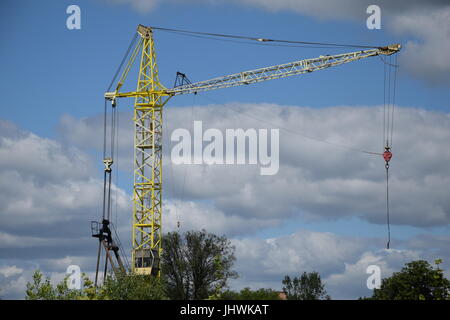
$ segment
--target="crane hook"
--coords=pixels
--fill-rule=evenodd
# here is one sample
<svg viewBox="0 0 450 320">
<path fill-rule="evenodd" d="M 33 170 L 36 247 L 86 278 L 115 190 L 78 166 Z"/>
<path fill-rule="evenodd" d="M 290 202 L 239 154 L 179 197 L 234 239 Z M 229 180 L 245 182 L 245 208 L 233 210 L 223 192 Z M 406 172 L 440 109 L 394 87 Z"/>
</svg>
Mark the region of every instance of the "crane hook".
<svg viewBox="0 0 450 320">
<path fill-rule="evenodd" d="M 386 146 L 385 149 L 384 154 L 383 152 L 383 157 L 386 163 L 385 165 L 386 169 L 389 169 L 389 162 L 391 159 L 393 155 L 392 154 L 390 150 L 390 147 Z"/>
<path fill-rule="evenodd" d="M 383 155 L 383 157 L 385 161 L 386 175 L 386 204 L 387 216 L 388 236 L 387 249 L 391 248 L 390 247 L 390 220 L 389 199 L 389 162 L 393 156 L 387 143 Z"/>
</svg>

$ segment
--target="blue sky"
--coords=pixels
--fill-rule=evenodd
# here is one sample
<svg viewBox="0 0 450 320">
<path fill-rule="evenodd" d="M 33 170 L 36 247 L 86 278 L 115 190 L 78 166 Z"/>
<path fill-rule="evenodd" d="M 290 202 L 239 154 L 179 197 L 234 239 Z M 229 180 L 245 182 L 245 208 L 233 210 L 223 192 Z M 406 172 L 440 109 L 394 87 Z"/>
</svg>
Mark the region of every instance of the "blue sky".
<svg viewBox="0 0 450 320">
<path fill-rule="evenodd" d="M 441 57 L 448 52 L 448 21 L 439 24 L 440 12 L 448 12 L 449 7 L 439 1 L 400 3 L 398 7 L 379 0 L 382 12 L 382 30 L 369 30 L 366 26 L 365 2 L 349 1 L 337 11 L 329 0 L 312 5 L 310 1 L 280 1 L 275 6 L 263 1 L 152 1 L 136 0 L 32 1 L 3 1 L 0 5 L 1 72 L 0 76 L 2 139 L 32 143 L 30 149 L 14 149 L 4 141 L 4 149 L 23 152 L 15 163 L 2 158 L 4 175 L 16 173 L 34 186 L 73 186 L 76 206 L 64 214 L 81 230 L 84 222 L 95 217 L 98 204 L 82 191 L 96 188 L 102 176 L 99 147 L 103 96 L 138 24 L 188 30 L 304 41 L 381 45 L 400 43 L 405 46 L 399 57 L 396 102 L 399 112 L 394 140 L 398 137 L 392 169 L 394 205 L 392 233 L 403 256 L 432 258 L 431 251 L 450 257 L 442 243 L 447 243 L 450 207 L 444 191 L 449 184 L 448 155 L 449 87 L 450 72 Z M 383 200 L 383 160 L 313 143 L 282 131 L 281 162 L 285 164 L 280 177 L 269 180 L 236 170 L 212 168 L 202 180 L 202 168 L 170 168 L 167 192 L 168 229 L 172 228 L 174 219 L 193 210 L 198 213 L 198 223 L 187 217 L 186 226 L 201 226 L 209 212 L 224 220 L 223 228 L 212 224 L 210 230 L 231 235 L 241 252 L 270 245 L 267 238 L 304 244 L 314 237 L 327 241 L 329 236 L 350 247 L 335 265 L 294 264 L 281 272 L 302 272 L 301 268 L 322 269 L 334 296 L 349 299 L 368 293 L 351 282 L 343 284 L 336 279 L 365 276 L 350 274 L 345 265 L 361 266 L 370 257 L 384 264 L 388 273 L 399 267 L 398 261 L 381 253 L 386 239 Z M 240 108 L 276 126 L 286 120 L 276 110 L 291 110 L 290 129 L 380 153 L 382 123 L 378 117 L 383 101 L 383 63 L 376 57 L 313 73 L 254 85 L 172 98 L 167 108 L 168 132 L 178 127 L 189 128 L 192 105 L 195 117 L 211 126 L 233 124 L 231 108 Z M 154 35 L 161 82 L 171 88 L 177 71 L 185 72 L 193 82 L 250 69 L 352 50 L 273 47 L 200 39 L 156 30 Z M 6 226 L 0 232 L 9 242 L 0 252 L 0 271 L 4 270 L 0 285 L 7 288 L 6 296 L 17 298 L 29 271 L 37 266 L 56 276 L 63 276 L 66 261 L 77 262 L 92 272 L 94 241 L 84 234 L 87 229 L 76 233 L 77 244 L 53 254 L 51 230 L 60 226 L 58 218 L 25 227 L 13 227 L 12 204 L 4 208 L 1 218 Z M 120 101 L 123 152 L 118 188 L 120 222 L 127 224 L 131 214 L 129 203 L 132 175 L 126 168 L 132 141 L 126 142 L 132 128 L 130 116 L 133 101 Z M 234 287 L 276 286 L 279 275 L 268 269 L 262 270 L 257 280 L 248 275 L 254 262 L 243 259 L 237 267 L 242 275 Z M 20 237 L 30 231 L 43 245 L 42 254 L 30 259 L 23 258 L 27 251 L 13 255 Z M 52 210 L 65 210 L 65 205 L 45 200 L 38 194 L 30 200 L 44 217 Z M 73 3 L 81 7 L 81 30 L 68 30 L 66 8 Z M 293 196 L 288 193 L 304 181 L 310 189 L 319 188 L 318 198 L 308 203 L 313 196 Z M 264 185 L 287 187 L 279 198 L 271 198 Z M 243 117 L 235 125 L 263 127 L 267 124 Z M 244 185 L 249 185 L 254 203 L 243 204 Z M 328 180 L 332 178 L 346 190 L 329 191 Z M 265 198 L 272 199 L 264 216 L 257 213 Z M 125 90 L 135 87 L 136 70 L 129 75 Z M 412 211 L 426 202 L 430 212 L 420 214 Z M 228 186 L 223 191 L 211 192 L 218 180 Z M 242 222 L 255 225 L 248 233 L 237 227 Z M 39 167 L 33 161 L 50 161 L 49 167 Z M 435 22 L 421 19 L 422 15 L 437 16 Z M 441 43 L 436 53 L 430 54 L 430 46 Z M 50 174 L 52 162 L 63 167 Z M 83 219 L 74 217 L 81 210 L 88 210 Z M 188 188 L 182 199 L 174 193 Z M 356 239 L 362 243 L 357 249 L 350 244 Z M 411 22 L 416 16 L 421 28 Z M 324 256 L 333 250 L 325 246 Z M 29 173 L 26 166 L 37 169 Z M 187 176 L 187 187 L 181 181 Z"/>
<path fill-rule="evenodd" d="M 222 33 L 265 36 L 274 38 L 345 43 L 380 44 L 405 43 L 408 38 L 396 36 L 382 30 L 368 30 L 364 20 L 367 15 L 362 13 L 359 21 L 326 21 L 290 12 L 273 13 L 251 7 L 224 4 L 208 5 L 201 3 L 164 3 L 148 13 L 139 13 L 125 5 L 117 5 L 102 1 L 78 1 L 82 11 L 82 30 L 68 30 L 65 26 L 65 10 L 71 1 L 15 1 L 7 1 L 2 4 L 1 34 L 4 44 L 0 54 L 4 65 L 1 80 L 4 104 L 14 102 L 15 108 L 2 108 L 0 115 L 44 136 L 54 136 L 54 128 L 61 114 L 68 113 L 77 116 L 88 116 L 100 112 L 102 107 L 102 94 L 110 80 L 125 50 L 138 23 L 157 26 Z M 292 105 L 298 104 L 315 107 L 342 105 L 380 104 L 383 97 L 382 87 L 383 73 L 377 58 L 319 73 L 262 84 L 254 88 L 237 88 L 210 93 L 212 97 L 223 103 L 235 101 L 252 102 L 273 102 Z M 275 47 L 262 48 L 258 46 L 206 40 L 160 32 L 156 32 L 155 36 L 161 79 L 166 86 L 172 86 L 176 71 L 182 71 L 195 80 L 200 80 L 267 65 L 271 65 L 332 52 L 331 50 Z M 400 70 L 397 101 L 403 105 L 441 110 L 445 111 L 446 103 L 450 97 L 449 88 L 428 86 L 419 80 L 412 80 Z M 187 105 L 193 102 L 190 96 L 172 100 L 171 105 Z M 22 115 L 27 109 L 27 116 Z"/>
</svg>

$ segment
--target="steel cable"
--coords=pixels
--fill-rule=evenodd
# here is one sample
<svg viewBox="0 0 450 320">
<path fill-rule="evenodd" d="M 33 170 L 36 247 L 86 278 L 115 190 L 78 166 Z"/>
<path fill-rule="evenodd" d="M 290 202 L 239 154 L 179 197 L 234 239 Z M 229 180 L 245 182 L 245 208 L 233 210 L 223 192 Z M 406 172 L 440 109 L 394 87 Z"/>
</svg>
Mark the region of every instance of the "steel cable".
<svg viewBox="0 0 450 320">
<path fill-rule="evenodd" d="M 341 47 L 364 48 L 381 48 L 378 46 L 366 45 L 344 44 L 317 42 L 286 40 L 274 39 L 254 37 L 238 35 L 222 34 L 217 33 L 201 32 L 168 28 L 150 26 L 151 29 L 165 31 L 173 32 L 182 34 L 199 35 L 216 37 L 237 39 L 257 41 L 262 43 L 271 42 L 295 44 L 312 45 L 316 45 L 330 47 Z"/>
</svg>

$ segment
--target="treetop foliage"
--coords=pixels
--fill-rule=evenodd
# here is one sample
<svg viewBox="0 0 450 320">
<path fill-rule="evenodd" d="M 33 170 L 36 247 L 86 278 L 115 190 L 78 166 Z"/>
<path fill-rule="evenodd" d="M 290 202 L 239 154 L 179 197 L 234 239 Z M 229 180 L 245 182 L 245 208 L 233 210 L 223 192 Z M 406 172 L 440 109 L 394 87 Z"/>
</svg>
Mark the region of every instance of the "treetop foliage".
<svg viewBox="0 0 450 320">
<path fill-rule="evenodd" d="M 444 272 L 438 267 L 443 260 L 439 259 L 435 261 L 436 267 L 431 266 L 427 261 L 421 260 L 413 261 L 408 263 L 402 268 L 400 272 L 396 272 L 391 276 L 382 280 L 380 289 L 374 289 L 373 296 L 369 299 L 382 300 L 444 300 L 450 298 L 450 281 L 444 277 Z"/>
</svg>

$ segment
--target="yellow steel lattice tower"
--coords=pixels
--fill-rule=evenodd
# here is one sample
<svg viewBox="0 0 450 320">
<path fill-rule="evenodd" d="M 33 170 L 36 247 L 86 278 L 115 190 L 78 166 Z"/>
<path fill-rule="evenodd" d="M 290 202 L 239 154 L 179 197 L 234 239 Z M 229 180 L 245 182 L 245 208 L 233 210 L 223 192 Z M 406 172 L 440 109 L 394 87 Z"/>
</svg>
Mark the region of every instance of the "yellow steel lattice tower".
<svg viewBox="0 0 450 320">
<path fill-rule="evenodd" d="M 139 274 L 146 274 L 159 275 L 159 262 L 161 253 L 162 231 L 161 227 L 162 223 L 162 117 L 163 107 L 170 97 L 159 81 L 153 38 L 151 29 L 140 25 L 138 31 L 142 45 L 141 58 L 134 107 L 134 178 L 133 201 L 132 250 L 132 271 Z"/>
</svg>

